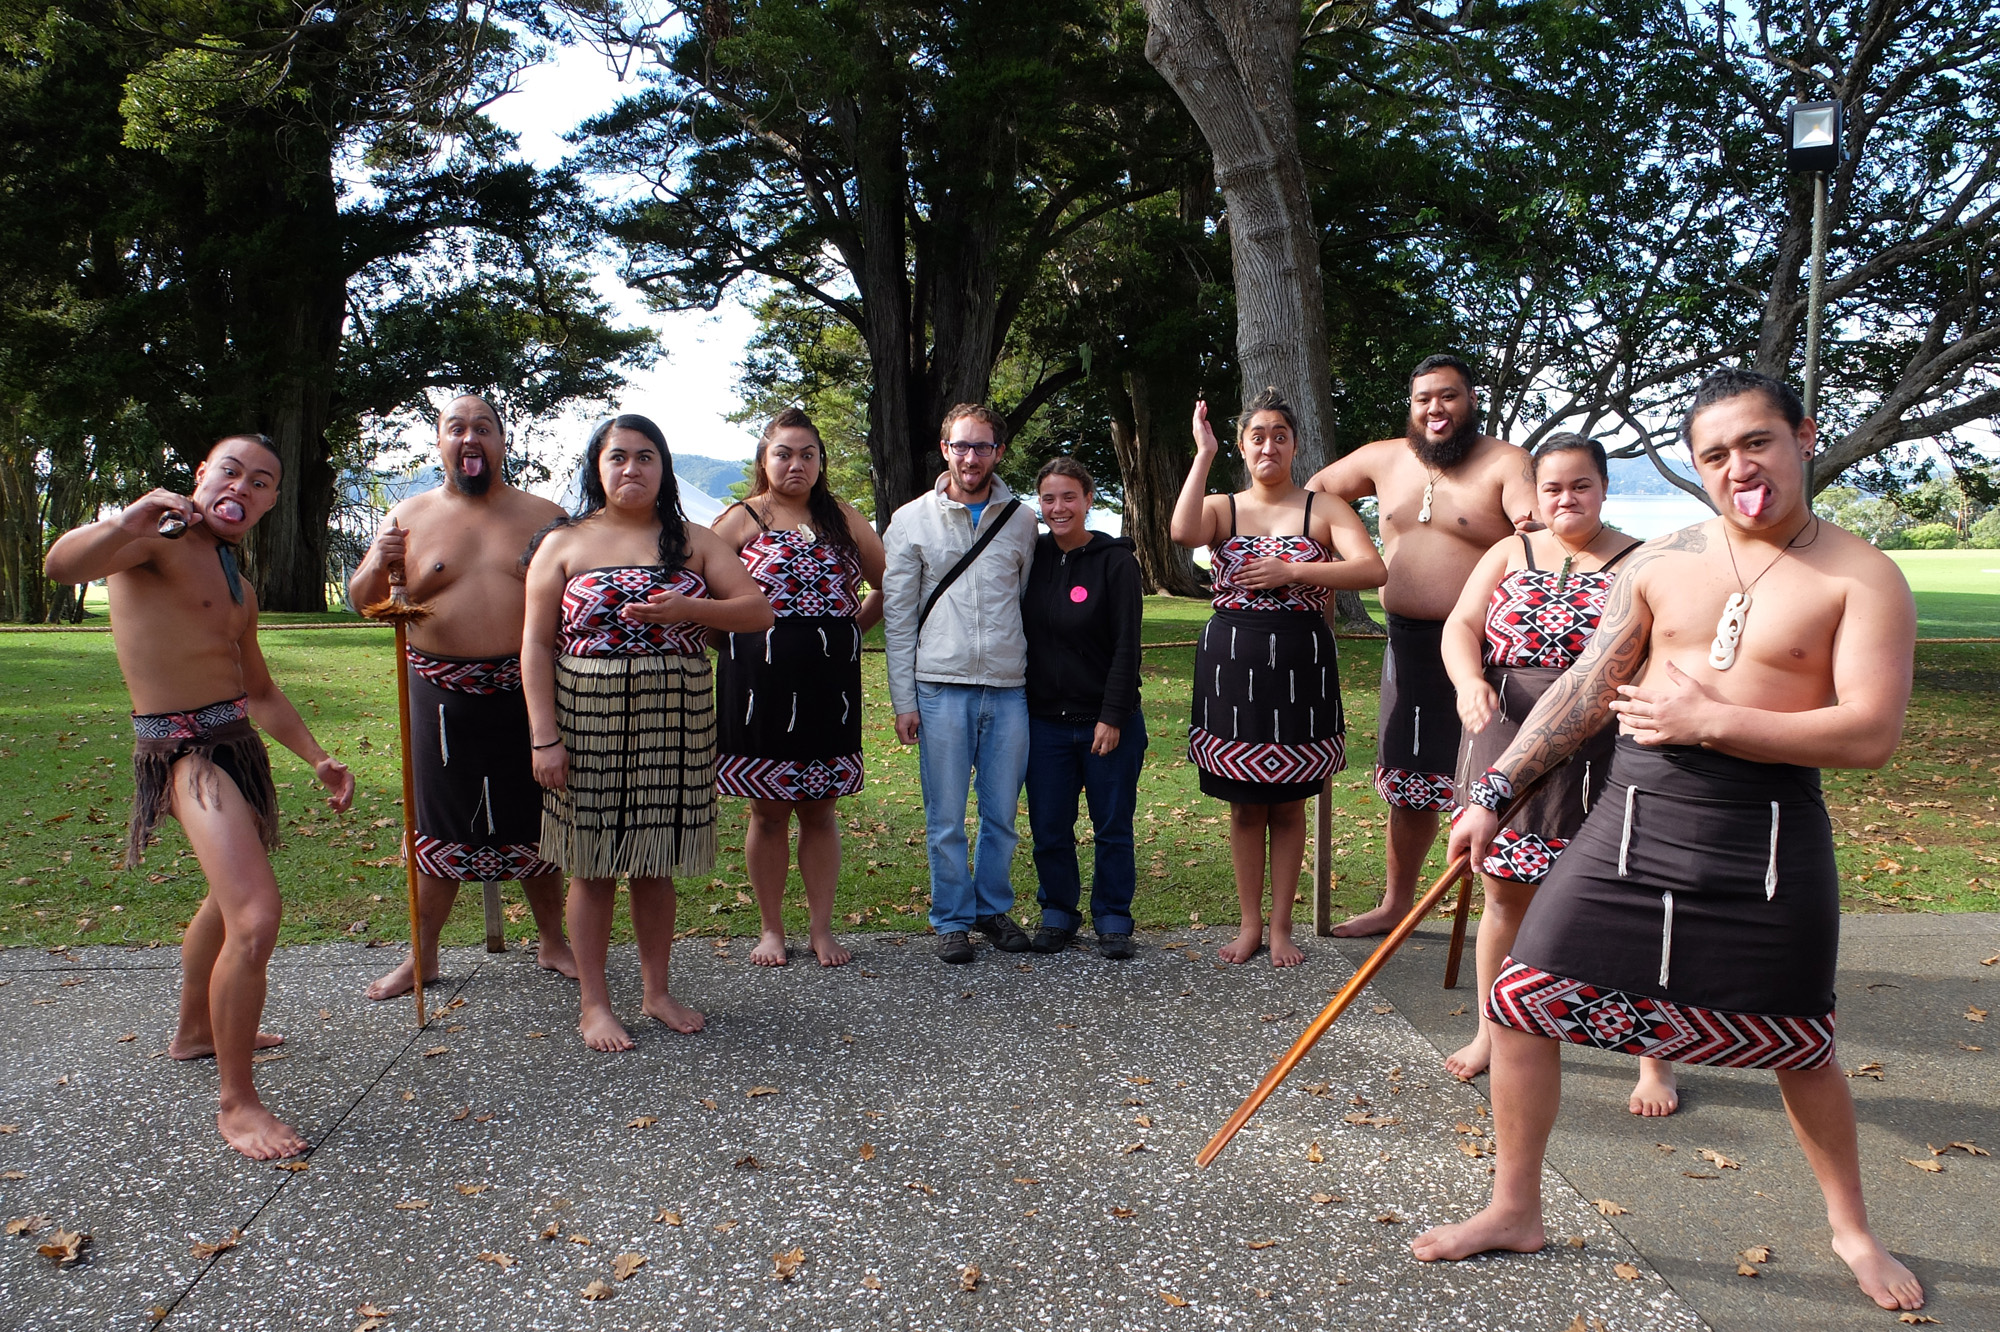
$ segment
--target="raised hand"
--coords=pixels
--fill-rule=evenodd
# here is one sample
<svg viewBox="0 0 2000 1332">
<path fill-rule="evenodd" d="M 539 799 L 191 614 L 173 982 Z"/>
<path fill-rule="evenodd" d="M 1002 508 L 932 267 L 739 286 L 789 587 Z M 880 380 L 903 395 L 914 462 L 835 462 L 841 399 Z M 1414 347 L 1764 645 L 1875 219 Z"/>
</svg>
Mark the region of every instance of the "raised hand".
<svg viewBox="0 0 2000 1332">
<path fill-rule="evenodd" d="M 162 536 L 160 525 L 162 518 L 170 514 L 176 515 L 187 525 L 199 524 L 203 519 L 200 511 L 189 498 L 164 488 L 156 488 L 126 507 L 117 520 L 118 528 L 131 537 Z"/>
<path fill-rule="evenodd" d="M 1198 399 L 1194 408 L 1192 424 L 1197 456 L 1204 456 L 1212 459 L 1219 450 L 1219 442 L 1208 420 L 1208 405 L 1205 399 Z"/>
</svg>

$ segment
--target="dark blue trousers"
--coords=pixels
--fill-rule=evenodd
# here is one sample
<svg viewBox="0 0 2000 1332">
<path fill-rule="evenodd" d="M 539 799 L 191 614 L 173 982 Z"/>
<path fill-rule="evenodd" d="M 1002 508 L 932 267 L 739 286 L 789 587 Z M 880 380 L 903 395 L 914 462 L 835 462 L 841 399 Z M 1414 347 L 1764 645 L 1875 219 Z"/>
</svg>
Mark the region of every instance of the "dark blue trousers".
<svg viewBox="0 0 2000 1332">
<path fill-rule="evenodd" d="M 1106 756 L 1090 754 L 1096 724 L 1031 717 L 1026 792 L 1043 925 L 1074 930 L 1082 925 L 1079 905 L 1081 886 L 1075 831 L 1079 794 L 1085 798 L 1094 831 L 1094 874 L 1090 897 L 1091 924 L 1098 935 L 1129 934 L 1134 929 L 1130 911 L 1137 881 L 1133 830 L 1137 784 L 1148 741 L 1142 710 L 1135 709 L 1122 729 L 1119 746 Z"/>
</svg>

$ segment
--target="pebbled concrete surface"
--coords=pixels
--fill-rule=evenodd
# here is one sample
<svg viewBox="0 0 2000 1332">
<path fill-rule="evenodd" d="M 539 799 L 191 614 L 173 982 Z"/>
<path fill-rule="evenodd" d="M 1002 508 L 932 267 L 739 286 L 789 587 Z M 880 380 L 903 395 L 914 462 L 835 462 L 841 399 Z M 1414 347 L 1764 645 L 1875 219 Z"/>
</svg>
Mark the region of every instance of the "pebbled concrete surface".
<svg viewBox="0 0 2000 1332">
<path fill-rule="evenodd" d="M 1853 1077 L 1866 1196 L 1877 1233 L 1921 1278 L 1931 1299 L 1924 1312 L 1946 1327 L 2000 1329 L 2000 1235 L 1994 1225 L 2000 1187 L 2000 1012 L 1980 1023 L 1966 1020 L 1968 1009 L 2000 1009 L 2000 965 L 1980 965 L 2000 952 L 2000 915 L 1844 916 L 1838 990 L 1838 1059 L 1847 1070 L 1878 1063 L 1882 1077 Z M 1717 1069 L 1680 1069 L 1681 1111 L 1668 1119 L 1636 1120 L 1624 1105 L 1636 1073 L 1635 1061 L 1595 1050 L 1565 1052 L 1565 1097 L 1548 1164 L 1585 1198 L 1610 1200 L 1629 1210 L 1609 1222 L 1717 1332 L 1801 1328 L 1832 1332 L 1896 1324 L 1857 1292 L 1844 1266 L 1830 1252 L 1820 1193 L 1791 1133 L 1773 1074 Z M 1470 947 L 1458 991 L 1441 989 L 1450 922 L 1442 920 L 1425 925 L 1374 983 L 1434 1046 L 1430 1069 L 1473 1034 Z M 1769 1244 L 1773 1257 L 1755 1280 L 1737 1275 L 1739 1251 Z M 1370 942 L 1330 941 L 1358 964 Z M 1723 1170 L 1697 1155 L 1707 1147 L 1740 1164 Z M 1997 1154 L 1980 1158 L 1946 1145 L 1965 1140 Z M 1920 1171 L 1909 1161 L 1937 1161 L 1942 1173 Z"/>
<path fill-rule="evenodd" d="M 854 966 L 754 969 L 744 940 L 723 951 L 696 939 L 676 947 L 676 991 L 711 1015 L 708 1032 L 690 1039 L 637 1020 L 638 1051 L 593 1056 L 574 1036 L 574 987 L 534 968 L 527 954 L 450 953 L 439 1002 L 464 1001 L 415 1033 L 406 1002 L 372 1005 L 359 992 L 390 955 L 341 945 L 287 951 L 273 968 L 271 1018 L 290 1036 L 284 1058 L 259 1067 L 271 1100 L 317 1143 L 308 1170 L 293 1173 L 237 1161 L 212 1133 L 213 1068 L 149 1057 L 165 1043 L 175 986 L 171 950 L 0 956 L 0 1122 L 21 1125 L 0 1139 L 0 1196 L 9 1217 L 36 1214 L 93 1236 L 84 1262 L 57 1270 L 25 1235 L 0 1242 L 0 1327 L 143 1327 L 165 1309 L 167 1329 L 355 1328 L 363 1305 L 390 1311 L 382 1328 L 1041 1327 L 1342 1327 L 1564 1329 L 1581 1313 L 1617 1330 L 1701 1328 L 1699 1317 L 1580 1194 L 1550 1177 L 1551 1229 L 1585 1240 L 1538 1258 L 1423 1267 L 1404 1252 L 1408 1235 L 1479 1204 L 1489 1163 L 1460 1150 L 1484 1125 L 1476 1092 L 1431 1071 L 1436 1053 L 1386 999 L 1359 1004 L 1209 1172 L 1192 1156 L 1350 970 L 1327 944 L 1301 969 L 1223 968 L 1210 957 L 1221 932 L 1147 936 L 1133 964 L 984 953 L 973 967 L 943 968 L 925 938 L 856 937 Z M 636 1009 L 637 957 L 614 953 L 614 992 Z M 210 1259 L 189 1250 L 241 1228 L 241 1243 Z M 1389 1124 L 1346 1124 L 1356 1095 Z M 627 1281 L 612 1272 L 623 1252 L 647 1259 Z M 613 1288 L 608 1301 L 580 1297 L 594 1279 Z M 789 1281 L 773 1258 L 804 1251 Z"/>
</svg>

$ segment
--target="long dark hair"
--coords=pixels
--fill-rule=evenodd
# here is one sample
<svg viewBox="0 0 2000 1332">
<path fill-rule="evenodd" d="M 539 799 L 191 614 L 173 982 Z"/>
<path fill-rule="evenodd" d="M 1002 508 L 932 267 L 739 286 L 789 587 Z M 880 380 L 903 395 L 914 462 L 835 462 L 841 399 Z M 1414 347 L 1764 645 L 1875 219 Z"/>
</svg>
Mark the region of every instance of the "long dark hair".
<svg viewBox="0 0 2000 1332">
<path fill-rule="evenodd" d="M 642 434 L 659 450 L 664 467 L 654 507 L 661 526 L 658 546 L 661 563 L 669 574 L 684 568 L 689 552 L 686 517 L 682 508 L 670 451 L 659 427 L 647 417 L 625 413 L 603 422 L 590 436 L 580 471 L 581 504 L 576 512 L 550 524 L 532 538 L 520 561 L 527 566 L 547 534 L 557 528 L 576 525 L 607 508 L 608 501 L 598 465 L 610 433 L 618 428 Z"/>
<path fill-rule="evenodd" d="M 765 465 L 768 448 L 780 430 L 797 428 L 810 432 L 819 448 L 821 469 L 808 493 L 807 507 L 816 531 L 842 553 L 858 558 L 858 550 L 838 500 L 832 495 L 827 479 L 827 453 L 824 441 L 810 417 L 798 406 L 789 406 L 772 418 L 760 435 L 753 462 L 753 475 L 745 500 L 752 499 L 771 490 Z"/>
</svg>

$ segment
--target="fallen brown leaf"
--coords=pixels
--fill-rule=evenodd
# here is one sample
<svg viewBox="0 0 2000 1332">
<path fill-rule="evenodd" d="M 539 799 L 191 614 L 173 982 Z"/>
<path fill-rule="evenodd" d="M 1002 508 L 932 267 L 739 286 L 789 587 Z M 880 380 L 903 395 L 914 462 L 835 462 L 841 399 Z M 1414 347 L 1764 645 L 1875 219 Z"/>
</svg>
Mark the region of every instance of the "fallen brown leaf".
<svg viewBox="0 0 2000 1332">
<path fill-rule="evenodd" d="M 31 1234 L 48 1224 L 48 1217 L 41 1215 L 32 1215 L 8 1221 L 5 1226 L 5 1234 L 9 1237 L 25 1234 Z"/>
<path fill-rule="evenodd" d="M 1402 1224 L 1404 1219 L 1393 1212 L 1383 1212 L 1374 1218 L 1377 1223 L 1386 1224 Z"/>
<path fill-rule="evenodd" d="M 1449 1012 L 1447 1016 L 1458 1016 L 1465 1015 L 1468 1010 L 1467 1005 L 1462 1003 L 1458 1006 Z"/>
<path fill-rule="evenodd" d="M 1682 1171 L 1683 1177 L 1700 1180 L 1710 1180 L 1719 1178 L 1719 1175 L 1711 1173 L 1688 1171 Z"/>
<path fill-rule="evenodd" d="M 1981 1156 L 1990 1156 L 1991 1152 L 1977 1146 L 1970 1140 L 1954 1141 L 1948 1144 L 1948 1149 L 1958 1149 L 1970 1155 Z"/>
<path fill-rule="evenodd" d="M 1372 1011 L 1374 1014 L 1381 1015 L 1395 1012 L 1394 1006 L 1389 1004 L 1372 1005 Z"/>
<path fill-rule="evenodd" d="M 1309 1146 L 1305 1154 L 1309 1163 L 1322 1164 L 1325 1160 L 1324 1154 L 1317 1140 L 1314 1140 Z"/>
<path fill-rule="evenodd" d="M 624 1126 L 629 1129 L 642 1129 L 650 1127 L 658 1122 L 657 1116 L 641 1115 L 627 1122 Z"/>
<path fill-rule="evenodd" d="M 11 1123 L 9 1124 L 0 1124 L 0 1134 L 11 1135 L 17 1133 L 20 1127 L 19 1123 Z"/>
<path fill-rule="evenodd" d="M 558 1237 L 561 1229 L 557 1223 L 551 1222 L 545 1226 L 538 1236 L 540 1241 L 551 1241 Z"/>
<path fill-rule="evenodd" d="M 745 1094 L 747 1098 L 754 1098 L 779 1094 L 781 1089 L 773 1086 L 757 1085 L 747 1090 Z"/>
<path fill-rule="evenodd" d="M 739 1220 L 734 1219 L 730 1219 L 716 1224 L 713 1228 L 716 1233 L 727 1233 L 731 1231 L 741 1224 Z"/>
<path fill-rule="evenodd" d="M 1146 1144 L 1142 1141 L 1128 1144 L 1122 1148 L 1122 1154 L 1128 1155 L 1143 1152 L 1147 1150 Z"/>
<path fill-rule="evenodd" d="M 240 1243 L 243 1233 L 240 1228 L 231 1230 L 228 1235 L 217 1241 L 211 1242 L 195 1242 L 190 1249 L 191 1256 L 201 1259 L 207 1259 L 234 1248 Z"/>
<path fill-rule="evenodd" d="M 1771 1257 L 1771 1248 L 1767 1245 L 1755 1245 L 1741 1252 L 1740 1257 L 1746 1261 L 1755 1264 L 1761 1264 L 1769 1262 Z"/>
<path fill-rule="evenodd" d="M 380 1317 L 367 1317 L 355 1327 L 354 1332 L 378 1332 L 387 1326 L 387 1319 Z"/>
<path fill-rule="evenodd" d="M 483 1251 L 476 1256 L 476 1261 L 488 1262 L 493 1264 L 504 1272 L 508 1270 L 517 1263 L 517 1259 L 503 1252 Z"/>
<path fill-rule="evenodd" d="M 574 1233 L 567 1236 L 568 1242 L 581 1246 L 588 1247 L 593 1246 L 593 1241 L 588 1237 L 579 1233 Z"/>
<path fill-rule="evenodd" d="M 392 1315 L 392 1310 L 381 1308 L 372 1304 L 372 1302 L 365 1302 L 356 1308 L 356 1312 L 364 1318 L 386 1318 Z"/>
<path fill-rule="evenodd" d="M 1120 1219 L 1129 1219 L 1136 1215 L 1135 1209 L 1123 1206 L 1115 1206 L 1109 1211 L 1112 1217 Z"/>
<path fill-rule="evenodd" d="M 137 1040 L 137 1033 L 129 1033 L 118 1038 L 117 1043 L 128 1043 Z"/>
<path fill-rule="evenodd" d="M 969 1265 L 963 1269 L 959 1279 L 959 1288 L 966 1292 L 977 1291 L 982 1279 L 981 1269 L 976 1265 Z"/>
<path fill-rule="evenodd" d="M 684 1225 L 684 1219 L 679 1212 L 663 1208 L 655 1218 L 655 1224 L 663 1224 L 674 1227 L 678 1227 Z"/>
<path fill-rule="evenodd" d="M 905 1188 L 914 1192 L 921 1192 L 928 1196 L 935 1196 L 938 1190 L 929 1184 L 918 1181 L 911 1181 L 904 1184 Z"/>
<path fill-rule="evenodd" d="M 747 1154 L 737 1159 L 733 1164 L 736 1168 L 753 1170 L 762 1168 L 761 1164 L 753 1154 Z"/>
<path fill-rule="evenodd" d="M 1967 1021 L 1983 1023 L 1989 1014 L 1989 1010 L 1980 1008 L 1969 1004 L 1964 1016 Z"/>
<path fill-rule="evenodd" d="M 1150 1129 L 1153 1125 L 1153 1121 L 1150 1115 L 1142 1114 L 1134 1117 L 1131 1122 L 1138 1127 Z"/>
<path fill-rule="evenodd" d="M 705 1108 L 712 1111 L 718 1108 L 717 1102 L 712 1098 L 702 1098 L 699 1103 Z"/>
<path fill-rule="evenodd" d="M 1246 1248 L 1253 1250 L 1261 1250 L 1275 1247 L 1278 1241 L 1274 1240 L 1252 1240 L 1246 1242 Z"/>
<path fill-rule="evenodd" d="M 1013 1182 L 1022 1185 L 1036 1185 L 1041 1183 L 1040 1179 L 1036 1177 L 1013 1177 Z"/>
<path fill-rule="evenodd" d="M 456 1191 L 462 1196 L 474 1196 L 488 1190 L 492 1185 L 485 1183 L 461 1183 L 456 1186 Z"/>
<path fill-rule="evenodd" d="M 1568 1243 L 1570 1247 L 1580 1250 L 1586 1248 L 1586 1241 L 1583 1236 L 1573 1235 L 1568 1237 Z"/>
<path fill-rule="evenodd" d="M 863 1162 L 874 1160 L 877 1154 L 874 1146 L 868 1142 L 863 1142 L 860 1146 L 858 1155 Z"/>
<path fill-rule="evenodd" d="M 1700 1158 L 1709 1162 L 1720 1169 L 1734 1170 L 1741 1168 L 1739 1163 L 1712 1149 L 1704 1148 L 1697 1153 Z"/>
<path fill-rule="evenodd" d="M 292 1160 L 276 1163 L 274 1169 L 294 1173 L 306 1171 L 310 1168 L 310 1163 L 302 1160 Z"/>
<path fill-rule="evenodd" d="M 427 1209 L 430 1205 L 429 1199 L 421 1198 L 408 1198 L 394 1204 L 394 1209 L 410 1211 Z"/>
<path fill-rule="evenodd" d="M 1899 1323 L 1911 1325 L 1924 1324 L 1937 1324 L 1939 1320 L 1933 1317 L 1912 1312 L 1904 1312 L 1898 1318 Z"/>
<path fill-rule="evenodd" d="M 878 1291 L 884 1289 L 884 1283 L 877 1275 L 869 1274 L 863 1277 L 861 1284 L 864 1288 L 873 1291 Z"/>
<path fill-rule="evenodd" d="M 1190 1302 L 1174 1293 L 1162 1290 L 1158 1292 L 1161 1299 L 1172 1308 L 1187 1308 Z"/>
<path fill-rule="evenodd" d="M 18 1170 L 8 1170 L 10 1171 L 0 1172 L 0 1180 L 22 1180 L 26 1178 L 25 1172 Z"/>
<path fill-rule="evenodd" d="M 614 1277 L 619 1281 L 626 1281 L 648 1262 L 646 1256 L 636 1252 L 627 1252 L 616 1256 L 613 1261 L 612 1269 Z"/>
<path fill-rule="evenodd" d="M 1852 1078 L 1868 1077 L 1880 1082 L 1883 1078 L 1883 1065 L 1878 1062 L 1868 1062 L 1847 1071 L 1847 1077 Z"/>
<path fill-rule="evenodd" d="M 449 1052 L 449 1046 L 440 1045 L 425 1049 L 422 1056 L 426 1058 L 436 1057 Z"/>
<path fill-rule="evenodd" d="M 1128 1082 L 1134 1085 L 1151 1085 L 1155 1079 L 1148 1076 L 1134 1076 L 1126 1078 Z"/>
<path fill-rule="evenodd" d="M 452 1114 L 450 1118 L 452 1122 L 459 1122 L 471 1116 L 471 1106 L 466 1106 L 459 1109 Z"/>
<path fill-rule="evenodd" d="M 1995 954 L 1994 956 L 1981 960 L 1981 965 L 1986 966 L 1992 966 L 2000 963 L 2000 954 Z"/>
<path fill-rule="evenodd" d="M 1326 1205 L 1339 1200 L 1335 1196 L 1324 1192 L 1316 1192 L 1310 1195 L 1310 1200 L 1317 1205 Z"/>
<path fill-rule="evenodd" d="M 1921 1170 L 1931 1173 L 1944 1173 L 1944 1166 L 1935 1159 L 1926 1159 L 1920 1160 L 1904 1158 L 1907 1163 Z"/>
<path fill-rule="evenodd" d="M 1744 1263 L 1739 1263 L 1737 1271 L 1739 1276 L 1752 1277 L 1758 1277 L 1761 1275 L 1758 1269 L 1750 1264 L 1746 1262 Z"/>
<path fill-rule="evenodd" d="M 1613 1266 L 1614 1273 L 1620 1278 L 1628 1281 L 1637 1280 L 1640 1275 L 1640 1270 L 1632 1264 L 1621 1262 Z"/>
<path fill-rule="evenodd" d="M 91 1237 L 88 1233 L 69 1231 L 58 1228 L 45 1243 L 38 1246 L 37 1253 L 55 1260 L 57 1266 L 65 1266 L 77 1260 L 83 1247 L 88 1244 Z"/>
<path fill-rule="evenodd" d="M 581 1291 L 581 1297 L 587 1301 L 600 1301 L 610 1299 L 614 1293 L 614 1288 L 600 1278 L 592 1281 Z"/>
<path fill-rule="evenodd" d="M 797 1275 L 806 1255 L 802 1247 L 795 1247 L 789 1250 L 779 1252 L 772 1255 L 775 1277 L 782 1282 L 789 1282 Z"/>
</svg>

